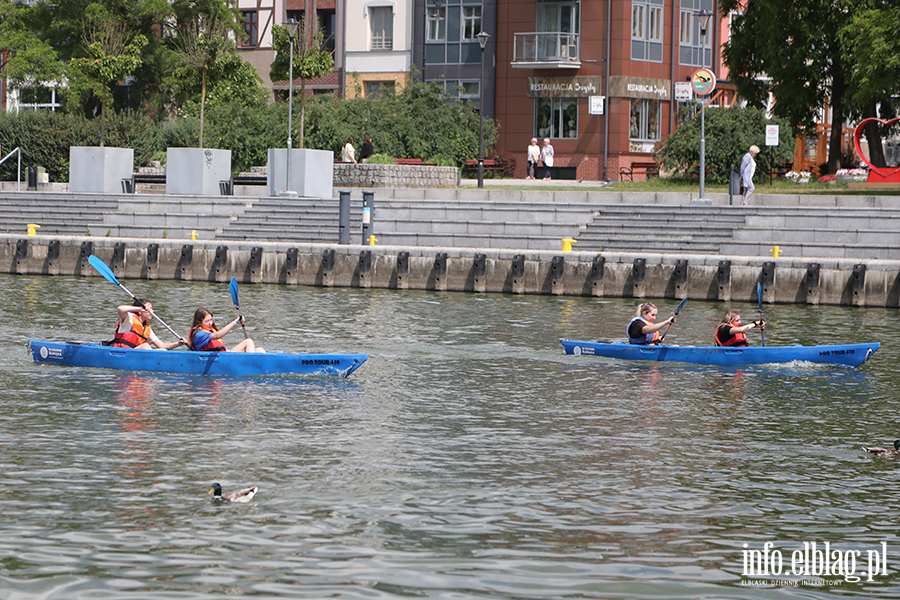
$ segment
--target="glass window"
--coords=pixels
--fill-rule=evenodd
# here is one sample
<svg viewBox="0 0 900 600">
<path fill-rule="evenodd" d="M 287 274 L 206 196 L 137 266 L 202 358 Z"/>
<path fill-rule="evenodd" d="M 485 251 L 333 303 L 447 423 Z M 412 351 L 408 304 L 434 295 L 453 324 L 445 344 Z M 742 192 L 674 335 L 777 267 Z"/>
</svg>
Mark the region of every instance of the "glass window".
<svg viewBox="0 0 900 600">
<path fill-rule="evenodd" d="M 633 141 L 659 141 L 661 128 L 661 102 L 658 100 L 640 99 L 631 99 L 629 127 L 629 139 Z"/>
<path fill-rule="evenodd" d="M 446 40 L 446 9 L 442 7 L 440 8 L 430 8 L 428 14 L 428 20 L 427 41 L 432 42 L 441 42 Z"/>
<path fill-rule="evenodd" d="M 637 60 L 657 62 L 662 62 L 664 25 L 664 0 L 632 0 L 631 23 L 631 60 Z"/>
<path fill-rule="evenodd" d="M 393 96 L 395 93 L 395 81 L 365 81 L 366 93 L 366 98 L 379 99 L 388 96 Z"/>
<path fill-rule="evenodd" d="M 393 36 L 393 12 L 392 7 L 372 7 L 370 11 L 371 35 L 371 50 L 392 50 Z"/>
<path fill-rule="evenodd" d="M 536 98 L 534 135 L 539 138 L 566 139 L 577 139 L 578 121 L 578 98 Z"/>
<path fill-rule="evenodd" d="M 705 36 L 701 36 L 698 13 L 702 10 L 713 12 L 713 0 L 680 0 L 679 41 L 679 64 L 689 66 L 703 67 L 712 65 L 712 31 L 716 20 L 711 20 Z"/>
<path fill-rule="evenodd" d="M 246 47 L 253 47 L 257 46 L 258 18 L 258 13 L 255 11 L 241 11 L 241 24 L 243 29 L 244 35 L 241 41 L 241 46 Z"/>
<path fill-rule="evenodd" d="M 477 34 L 482 31 L 481 17 L 482 9 L 480 6 L 463 7 L 463 19 L 462 24 L 463 28 L 462 37 L 463 40 L 477 40 Z"/>
</svg>

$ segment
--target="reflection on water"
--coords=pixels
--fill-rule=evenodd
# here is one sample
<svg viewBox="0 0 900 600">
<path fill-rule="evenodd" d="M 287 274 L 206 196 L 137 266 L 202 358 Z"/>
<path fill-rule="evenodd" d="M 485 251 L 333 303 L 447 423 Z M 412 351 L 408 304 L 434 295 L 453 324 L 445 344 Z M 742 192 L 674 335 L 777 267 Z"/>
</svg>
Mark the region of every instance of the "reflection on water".
<svg viewBox="0 0 900 600">
<path fill-rule="evenodd" d="M 0 401 L 0 598 L 219 598 L 227 596 L 375 598 L 778 598 L 899 597 L 900 591 L 892 574 L 853 584 L 838 577 L 751 578 L 743 575 L 742 550 L 772 542 L 786 554 L 812 541 L 864 554 L 886 542 L 891 566 L 897 561 L 896 461 L 865 455 L 859 445 L 888 445 L 900 435 L 896 428 L 897 311 L 805 306 L 765 306 L 768 344 L 880 341 L 883 348 L 859 370 L 795 364 L 731 369 L 635 363 L 564 355 L 558 339 L 621 339 L 635 304 L 628 300 L 477 295 L 245 286 L 240 291 L 249 334 L 272 350 L 367 351 L 372 358 L 350 378 L 211 378 L 137 374 L 36 365 L 22 349 L 27 338 L 94 340 L 108 337 L 123 293 L 104 281 L 0 276 Z M 154 309 L 178 331 L 186 331 L 196 305 L 224 315 L 233 309 L 226 284 L 140 281 L 128 289 L 154 299 Z M 679 344 L 708 343 L 725 306 L 689 301 L 666 339 Z M 214 505 L 205 493 L 214 480 L 228 490 L 256 484 L 261 490 L 250 505 Z M 676 302 L 654 300 L 664 316 Z"/>
</svg>

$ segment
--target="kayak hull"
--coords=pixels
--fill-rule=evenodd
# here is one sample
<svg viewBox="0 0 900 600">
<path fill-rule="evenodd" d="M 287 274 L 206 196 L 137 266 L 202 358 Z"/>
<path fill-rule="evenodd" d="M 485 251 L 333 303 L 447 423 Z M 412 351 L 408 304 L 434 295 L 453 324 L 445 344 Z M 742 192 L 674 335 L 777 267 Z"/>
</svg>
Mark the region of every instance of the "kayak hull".
<svg viewBox="0 0 900 600">
<path fill-rule="evenodd" d="M 598 356 L 617 359 L 665 362 L 676 362 L 705 365 L 732 366 L 783 363 L 798 361 L 842 365 L 855 368 L 861 365 L 880 347 L 880 343 L 812 346 L 718 347 L 647 346 L 624 343 L 613 343 L 561 340 L 566 354 Z"/>
<path fill-rule="evenodd" d="M 216 352 L 196 352 L 185 350 L 166 351 L 160 350 L 142 350 L 112 347 L 92 343 L 72 342 L 64 343 L 29 340 L 28 347 L 35 362 L 48 363 L 68 366 L 105 368 L 117 370 L 213 376 L 308 375 L 325 375 L 347 377 L 367 360 L 368 354 L 293 354 L 278 352 L 266 353 Z"/>
</svg>

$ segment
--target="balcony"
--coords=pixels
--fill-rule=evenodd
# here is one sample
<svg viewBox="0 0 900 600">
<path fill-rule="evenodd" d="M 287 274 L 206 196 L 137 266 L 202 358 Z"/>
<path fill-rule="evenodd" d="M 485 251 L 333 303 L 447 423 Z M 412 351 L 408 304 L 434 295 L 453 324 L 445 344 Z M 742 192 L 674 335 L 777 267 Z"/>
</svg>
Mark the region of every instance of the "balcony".
<svg viewBox="0 0 900 600">
<path fill-rule="evenodd" d="M 580 56 L 580 45 L 579 34 L 566 32 L 538 32 L 534 33 L 514 33 L 514 56 L 511 64 L 512 68 L 546 69 L 577 69 L 581 67 Z"/>
</svg>

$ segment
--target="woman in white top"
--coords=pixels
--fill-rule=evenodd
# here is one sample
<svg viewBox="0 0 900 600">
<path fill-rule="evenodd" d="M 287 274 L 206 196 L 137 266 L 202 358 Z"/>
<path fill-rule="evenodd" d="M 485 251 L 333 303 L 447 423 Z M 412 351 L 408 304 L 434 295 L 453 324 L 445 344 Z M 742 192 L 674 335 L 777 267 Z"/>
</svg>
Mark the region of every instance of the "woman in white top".
<svg viewBox="0 0 900 600">
<path fill-rule="evenodd" d="M 354 155 L 354 149 L 353 144 L 355 140 L 354 140 L 353 136 L 348 137 L 345 145 L 342 150 L 342 162 L 347 163 L 355 163 L 357 162 Z"/>
<path fill-rule="evenodd" d="M 527 149 L 527 174 L 526 179 L 535 179 L 537 169 L 541 156 L 541 150 L 536 138 L 532 138 L 530 144 Z"/>
<path fill-rule="evenodd" d="M 548 137 L 543 140 L 544 145 L 541 151 L 541 156 L 544 166 L 544 180 L 550 180 L 551 178 L 549 168 L 553 166 L 554 162 L 554 150 Z"/>
</svg>

